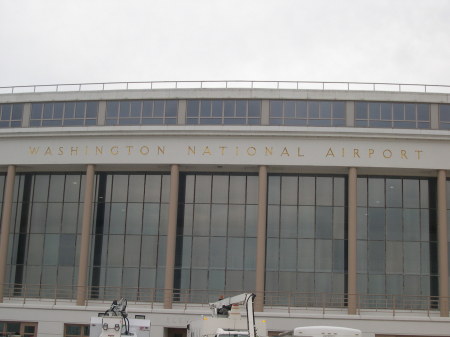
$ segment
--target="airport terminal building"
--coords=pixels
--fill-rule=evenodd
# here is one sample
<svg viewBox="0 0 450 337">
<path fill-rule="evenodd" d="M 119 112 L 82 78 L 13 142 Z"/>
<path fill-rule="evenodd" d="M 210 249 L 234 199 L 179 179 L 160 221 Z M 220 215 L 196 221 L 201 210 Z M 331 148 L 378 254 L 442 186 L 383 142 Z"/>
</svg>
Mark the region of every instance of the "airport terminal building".
<svg viewBox="0 0 450 337">
<path fill-rule="evenodd" d="M 208 302 L 215 302 L 219 296 L 255 292 L 255 316 L 265 318 L 271 335 L 303 325 L 332 325 L 360 329 L 365 336 L 450 336 L 449 299 L 449 278 L 450 152 L 450 87 L 443 86 L 343 83 L 282 82 L 228 82 L 162 82 L 91 84 L 0 88 L 0 194 L 1 198 L 0 269 L 0 337 L 19 332 L 23 336 L 87 337 L 90 317 L 106 310 L 113 299 L 127 298 L 130 313 L 143 314 L 152 321 L 151 337 L 183 337 L 188 322 L 209 313 Z"/>
</svg>

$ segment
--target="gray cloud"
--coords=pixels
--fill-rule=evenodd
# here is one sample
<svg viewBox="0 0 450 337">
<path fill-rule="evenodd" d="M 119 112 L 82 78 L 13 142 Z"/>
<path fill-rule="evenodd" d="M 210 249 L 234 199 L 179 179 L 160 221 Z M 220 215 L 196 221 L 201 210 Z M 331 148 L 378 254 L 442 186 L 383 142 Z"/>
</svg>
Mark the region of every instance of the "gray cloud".
<svg viewBox="0 0 450 337">
<path fill-rule="evenodd" d="M 226 79 L 347 81 L 429 83 L 449 84 L 450 75 L 450 19 L 450 2 L 445 0 L 340 0 L 283 0 L 279 1 L 233 0 L 154 1 L 82 0 L 77 1 L 59 0 L 0 1 L 0 41 L 2 46 L 0 56 L 0 85 L 117 81 Z"/>
</svg>

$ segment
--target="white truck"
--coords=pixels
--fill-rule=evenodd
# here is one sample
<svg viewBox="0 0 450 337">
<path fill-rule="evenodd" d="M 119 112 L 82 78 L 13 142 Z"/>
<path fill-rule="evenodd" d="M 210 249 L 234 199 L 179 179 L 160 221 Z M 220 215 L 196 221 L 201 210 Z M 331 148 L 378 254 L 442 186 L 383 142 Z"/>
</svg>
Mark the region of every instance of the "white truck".
<svg viewBox="0 0 450 337">
<path fill-rule="evenodd" d="M 187 337 L 267 337 L 267 333 L 266 320 L 261 320 L 255 321 L 253 306 L 255 295 L 251 293 L 246 293 L 236 296 L 223 299 L 213 303 L 208 303 L 212 312 L 212 316 L 203 316 L 202 319 L 190 322 L 187 327 Z M 244 305 L 246 313 L 244 318 L 241 312 L 239 305 Z"/>
<path fill-rule="evenodd" d="M 292 330 L 281 333 L 277 336 L 284 337 L 361 337 L 362 334 L 361 330 L 351 328 L 331 326 L 305 326 L 303 327 L 298 327 Z"/>
<path fill-rule="evenodd" d="M 90 337 L 150 337 L 150 320 L 145 319 L 145 317 L 130 319 L 128 318 L 128 314 L 126 310 L 127 302 L 123 297 L 120 301 L 114 300 L 110 308 L 103 313 L 101 313 L 96 317 L 91 317 L 90 326 Z"/>
</svg>

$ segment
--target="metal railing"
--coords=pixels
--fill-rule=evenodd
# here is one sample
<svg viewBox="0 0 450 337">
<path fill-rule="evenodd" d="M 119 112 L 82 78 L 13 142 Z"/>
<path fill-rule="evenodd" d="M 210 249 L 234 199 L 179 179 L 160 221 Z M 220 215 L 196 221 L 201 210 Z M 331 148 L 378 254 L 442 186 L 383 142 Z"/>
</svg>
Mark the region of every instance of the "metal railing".
<svg viewBox="0 0 450 337">
<path fill-rule="evenodd" d="M 409 83 L 397 83 L 381 82 L 377 83 L 365 82 L 341 82 L 337 81 L 331 82 L 309 81 L 269 81 L 229 80 L 214 80 L 210 81 L 145 81 L 123 82 L 105 82 L 77 83 L 48 84 L 38 85 L 28 85 L 6 86 L 0 87 L 0 94 L 30 93 L 47 92 L 70 92 L 93 91 L 124 90 L 146 90 L 169 89 L 229 89 L 233 88 L 240 89 L 281 89 L 304 90 L 316 90 L 369 91 L 404 92 L 425 93 L 439 93 L 450 94 L 450 85 L 440 85 Z"/>
<path fill-rule="evenodd" d="M 310 293 L 288 292 L 265 292 L 264 297 L 264 311 L 289 312 L 287 313 L 309 311 L 323 313 L 347 312 L 348 295 L 340 293 Z M 380 312 L 394 316 L 401 313 L 415 314 L 421 316 L 439 316 L 439 297 L 433 296 L 386 295 L 361 294 L 356 296 L 357 302 L 357 314 Z M 64 286 L 56 287 L 52 285 L 27 285 L 5 284 L 3 302 L 36 303 L 34 302 L 55 304 L 62 303 L 76 303 L 77 286 Z M 90 287 L 88 291 L 87 304 L 94 304 L 105 303 L 109 305 L 112 300 L 125 297 L 131 305 L 150 308 L 163 306 L 165 289 L 145 288 L 103 287 Z M 187 309 L 191 307 L 199 307 L 208 308 L 208 303 L 217 301 L 220 296 L 233 296 L 243 291 L 227 291 L 191 290 L 173 290 L 173 305 Z"/>
</svg>

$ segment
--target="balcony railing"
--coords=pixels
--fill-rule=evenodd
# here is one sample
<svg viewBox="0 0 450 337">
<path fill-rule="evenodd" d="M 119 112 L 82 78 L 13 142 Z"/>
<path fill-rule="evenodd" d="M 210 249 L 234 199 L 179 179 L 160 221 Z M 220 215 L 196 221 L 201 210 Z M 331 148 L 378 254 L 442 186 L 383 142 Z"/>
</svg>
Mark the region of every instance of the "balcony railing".
<svg viewBox="0 0 450 337">
<path fill-rule="evenodd" d="M 348 303 L 348 295 L 335 293 L 308 293 L 286 292 L 266 292 L 264 296 L 264 311 L 271 312 L 318 312 L 322 314 L 329 313 L 346 312 Z M 364 294 L 356 295 L 357 301 L 357 314 L 380 312 L 394 316 L 402 313 L 415 314 L 421 316 L 439 316 L 439 298 L 434 296 L 384 295 Z M 56 287 L 52 285 L 27 285 L 5 284 L 4 291 L 4 302 L 18 302 L 23 303 L 48 302 L 52 304 L 76 302 L 77 286 Z M 88 291 L 87 303 L 110 303 L 113 299 L 125 298 L 134 306 L 150 308 L 161 307 L 164 301 L 164 289 L 146 288 L 100 287 L 90 287 Z M 217 301 L 220 296 L 233 296 L 243 291 L 220 291 L 194 290 L 173 290 L 173 307 L 181 307 L 185 309 L 192 307 L 197 307 L 209 308 L 208 303 Z"/>
<path fill-rule="evenodd" d="M 427 93 L 439 93 L 450 94 L 450 85 L 439 85 L 408 83 L 391 83 L 387 82 L 383 83 L 359 82 L 341 82 L 337 81 L 333 82 L 307 81 L 260 81 L 238 80 L 215 80 L 211 81 L 150 81 L 116 82 L 70 83 L 55 84 L 33 85 L 4 86 L 0 88 L 0 94 L 32 93 L 45 92 L 70 92 L 93 91 L 124 90 L 147 90 L 170 89 L 228 89 L 232 88 L 243 89 L 280 89 L 303 90 L 315 90 L 370 91 L 404 92 Z"/>
</svg>

